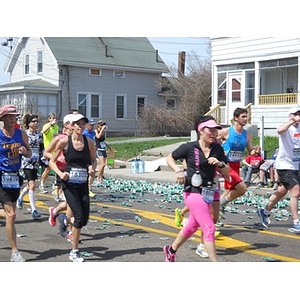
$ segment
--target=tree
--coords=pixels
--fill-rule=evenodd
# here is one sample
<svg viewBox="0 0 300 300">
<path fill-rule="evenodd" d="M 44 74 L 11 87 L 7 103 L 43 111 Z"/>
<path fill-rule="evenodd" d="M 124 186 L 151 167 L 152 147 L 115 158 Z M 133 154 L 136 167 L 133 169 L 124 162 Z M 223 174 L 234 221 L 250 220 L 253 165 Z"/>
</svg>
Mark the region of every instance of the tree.
<svg viewBox="0 0 300 300">
<path fill-rule="evenodd" d="M 194 51 L 187 56 L 187 75 L 178 74 L 178 70 L 172 66 L 170 70 L 171 77 L 162 77 L 159 83 L 162 91 L 161 95 L 163 99 L 162 104 L 150 103 L 144 108 L 141 116 L 144 124 L 144 129 L 148 135 L 170 135 L 174 136 L 183 135 L 189 135 L 194 126 L 194 120 L 199 115 L 204 115 L 210 108 L 211 82 L 211 61 L 207 59 L 203 60 L 196 55 Z M 171 108 L 168 103 L 175 100 L 176 105 Z"/>
</svg>

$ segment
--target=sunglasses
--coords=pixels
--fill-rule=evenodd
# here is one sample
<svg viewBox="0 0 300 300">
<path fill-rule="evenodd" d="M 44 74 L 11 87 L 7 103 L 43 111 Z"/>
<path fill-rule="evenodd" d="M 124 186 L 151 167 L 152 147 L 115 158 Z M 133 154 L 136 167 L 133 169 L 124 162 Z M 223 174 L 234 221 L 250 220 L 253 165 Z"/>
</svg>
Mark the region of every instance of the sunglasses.
<svg viewBox="0 0 300 300">
<path fill-rule="evenodd" d="M 35 119 L 30 122 L 36 123 L 39 121 Z"/>
</svg>

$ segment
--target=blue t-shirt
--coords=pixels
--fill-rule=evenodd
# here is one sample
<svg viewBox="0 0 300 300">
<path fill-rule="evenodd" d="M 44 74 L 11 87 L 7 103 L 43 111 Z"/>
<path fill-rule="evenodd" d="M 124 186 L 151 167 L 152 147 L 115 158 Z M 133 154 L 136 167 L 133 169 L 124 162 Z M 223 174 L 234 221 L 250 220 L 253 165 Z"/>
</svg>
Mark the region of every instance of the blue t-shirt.
<svg viewBox="0 0 300 300">
<path fill-rule="evenodd" d="M 23 139 L 22 136 L 22 131 L 19 129 L 15 129 L 15 133 L 12 137 L 8 137 L 4 134 L 2 130 L 0 128 L 0 169 L 1 171 L 12 172 L 18 172 L 21 166 L 21 157 L 22 157 L 19 153 L 19 148 L 24 145 Z"/>
<path fill-rule="evenodd" d="M 231 162 L 239 162 L 242 160 L 246 146 L 247 146 L 247 132 L 244 128 L 242 133 L 240 134 L 235 131 L 234 127 L 230 127 L 229 129 L 229 133 L 228 138 L 222 145 L 223 148 L 227 156 L 228 161 Z"/>
<path fill-rule="evenodd" d="M 93 141 L 95 138 L 95 134 L 96 134 L 94 130 L 90 131 L 89 131 L 85 128 L 82 134 L 85 136 L 86 136 L 92 139 Z"/>
</svg>

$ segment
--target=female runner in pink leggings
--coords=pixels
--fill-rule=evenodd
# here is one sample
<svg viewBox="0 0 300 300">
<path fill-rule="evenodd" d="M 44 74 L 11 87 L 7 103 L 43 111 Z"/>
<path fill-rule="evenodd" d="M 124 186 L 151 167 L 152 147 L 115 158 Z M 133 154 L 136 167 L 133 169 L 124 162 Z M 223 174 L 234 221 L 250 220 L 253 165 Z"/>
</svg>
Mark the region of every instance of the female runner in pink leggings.
<svg viewBox="0 0 300 300">
<path fill-rule="evenodd" d="M 203 234 L 203 238 L 206 250 L 211 261 L 217 261 L 214 236 L 215 226 L 211 216 L 210 207 L 213 201 L 215 191 L 211 188 L 216 169 L 222 174 L 227 174 L 229 171 L 229 167 L 226 163 L 226 158 L 223 149 L 220 144 L 216 143 L 217 130 L 222 128 L 215 120 L 212 116 L 200 116 L 196 119 L 195 128 L 198 134 L 198 141 L 188 142 L 180 146 L 170 154 L 168 155 L 167 160 L 168 165 L 175 171 L 177 179 L 177 183 L 184 185 L 184 200 L 190 212 L 188 222 L 184 228 L 179 233 L 173 244 L 164 246 L 163 250 L 165 254 L 167 262 L 174 262 L 176 252 L 185 241 L 201 227 Z M 185 177 L 183 172 L 175 162 L 180 159 L 185 159 L 187 166 Z M 192 179 L 195 173 L 200 173 L 200 182 L 197 182 Z"/>
</svg>

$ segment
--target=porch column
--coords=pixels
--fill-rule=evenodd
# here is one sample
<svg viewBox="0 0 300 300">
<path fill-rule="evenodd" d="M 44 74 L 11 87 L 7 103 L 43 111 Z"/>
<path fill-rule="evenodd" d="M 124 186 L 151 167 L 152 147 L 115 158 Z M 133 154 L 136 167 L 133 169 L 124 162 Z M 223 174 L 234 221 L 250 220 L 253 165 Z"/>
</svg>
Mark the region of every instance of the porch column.
<svg viewBox="0 0 300 300">
<path fill-rule="evenodd" d="M 299 98 L 300 92 L 300 58 L 298 55 L 298 72 L 297 87 L 297 93 L 298 95 L 297 99 L 298 97 L 297 101 L 298 105 L 300 102 L 299 100 L 300 96 Z"/>
<path fill-rule="evenodd" d="M 260 77 L 259 66 L 259 62 L 257 61 L 254 62 L 255 66 L 255 90 L 254 105 L 258 105 L 259 103 L 260 87 Z"/>
<path fill-rule="evenodd" d="M 214 107 L 217 105 L 218 91 L 218 79 L 217 66 L 214 65 L 212 69 L 212 101 L 211 106 Z"/>
</svg>

